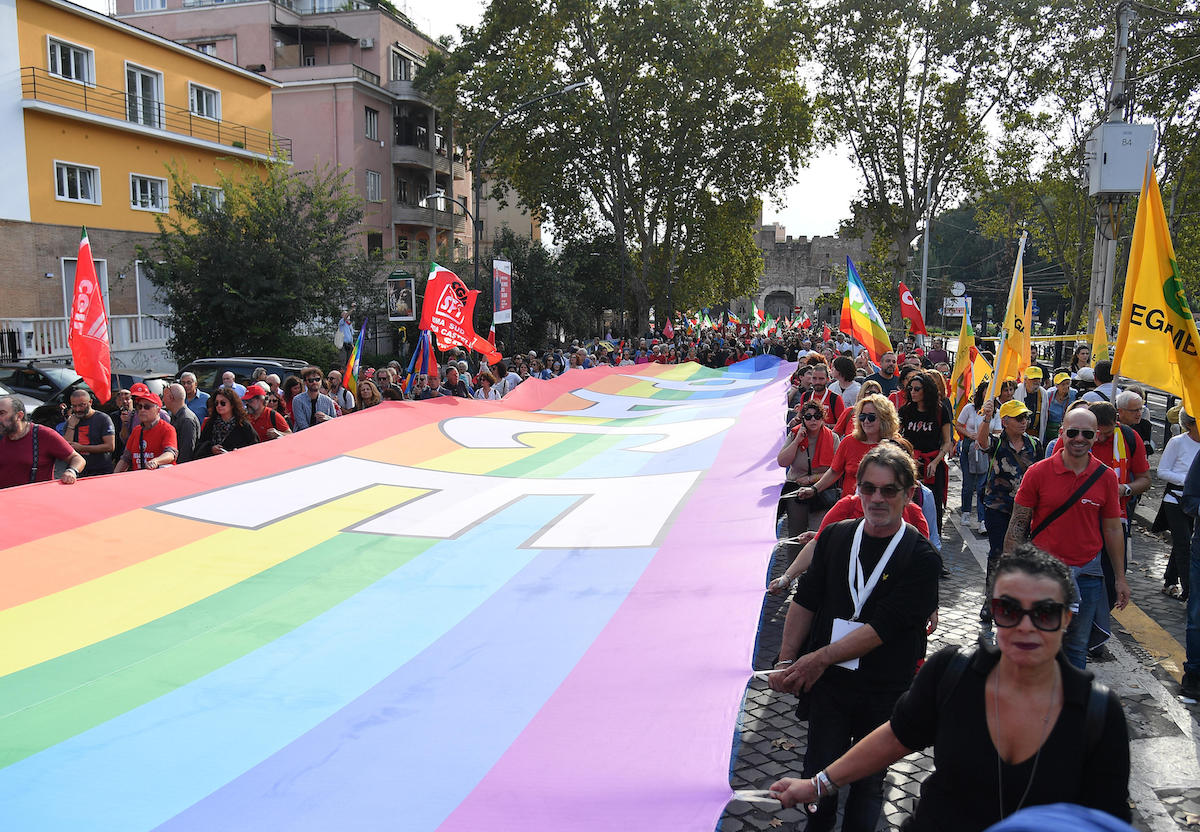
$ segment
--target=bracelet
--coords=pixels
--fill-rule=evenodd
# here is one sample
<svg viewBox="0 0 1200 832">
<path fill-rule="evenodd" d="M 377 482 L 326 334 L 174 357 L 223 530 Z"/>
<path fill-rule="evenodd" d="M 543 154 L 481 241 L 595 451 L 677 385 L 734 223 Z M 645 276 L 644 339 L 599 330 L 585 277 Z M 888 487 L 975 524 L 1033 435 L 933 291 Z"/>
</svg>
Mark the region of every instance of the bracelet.
<svg viewBox="0 0 1200 832">
<path fill-rule="evenodd" d="M 794 664 L 795 660 L 780 660 L 776 662 L 776 667 L 781 667 L 781 666 L 785 667 Z"/>
<path fill-rule="evenodd" d="M 819 795 L 830 795 L 834 794 L 839 790 L 840 786 L 833 781 L 827 774 L 826 770 L 821 770 L 815 775 L 814 780 L 820 788 L 818 789 Z"/>
</svg>

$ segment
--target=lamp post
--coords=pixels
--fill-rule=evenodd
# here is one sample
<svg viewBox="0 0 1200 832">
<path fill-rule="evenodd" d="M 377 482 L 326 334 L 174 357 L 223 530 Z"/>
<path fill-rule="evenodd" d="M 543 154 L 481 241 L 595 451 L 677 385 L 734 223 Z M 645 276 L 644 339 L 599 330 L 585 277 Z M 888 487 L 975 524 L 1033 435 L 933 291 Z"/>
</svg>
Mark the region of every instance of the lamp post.
<svg viewBox="0 0 1200 832">
<path fill-rule="evenodd" d="M 419 200 L 418 204 L 427 204 L 430 200 L 443 199 L 452 202 L 462 208 L 467 217 L 474 223 L 474 216 L 467 206 L 466 197 L 459 198 L 451 197 L 444 194 L 435 193 L 426 196 Z"/>
<path fill-rule="evenodd" d="M 472 167 L 474 208 L 476 214 L 472 217 L 473 233 L 474 276 L 474 289 L 480 289 L 480 261 L 479 246 L 481 230 L 481 222 L 478 218 L 480 210 L 482 187 L 481 167 L 487 141 L 495 130 L 509 117 L 524 109 L 544 100 L 578 90 L 588 85 L 588 81 L 580 81 L 554 91 L 530 99 L 515 106 L 504 113 L 498 119 L 483 135 L 476 147 Z"/>
</svg>

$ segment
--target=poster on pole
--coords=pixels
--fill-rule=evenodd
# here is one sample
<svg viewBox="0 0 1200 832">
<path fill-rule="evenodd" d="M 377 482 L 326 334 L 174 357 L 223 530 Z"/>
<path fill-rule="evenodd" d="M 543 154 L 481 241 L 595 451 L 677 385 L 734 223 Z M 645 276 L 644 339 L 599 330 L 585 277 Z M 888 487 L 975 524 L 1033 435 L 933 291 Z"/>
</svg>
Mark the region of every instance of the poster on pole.
<svg viewBox="0 0 1200 832">
<path fill-rule="evenodd" d="M 971 314 L 971 297 L 968 296 L 964 297 L 943 297 L 942 315 L 948 317 L 959 317 Z"/>
<path fill-rule="evenodd" d="M 410 273 L 402 271 L 392 272 L 386 282 L 387 305 L 389 321 L 415 321 L 415 279 Z"/>
<path fill-rule="evenodd" d="M 512 265 L 510 261 L 500 260 L 493 260 L 493 294 L 494 314 L 493 323 L 498 324 L 512 322 Z"/>
</svg>

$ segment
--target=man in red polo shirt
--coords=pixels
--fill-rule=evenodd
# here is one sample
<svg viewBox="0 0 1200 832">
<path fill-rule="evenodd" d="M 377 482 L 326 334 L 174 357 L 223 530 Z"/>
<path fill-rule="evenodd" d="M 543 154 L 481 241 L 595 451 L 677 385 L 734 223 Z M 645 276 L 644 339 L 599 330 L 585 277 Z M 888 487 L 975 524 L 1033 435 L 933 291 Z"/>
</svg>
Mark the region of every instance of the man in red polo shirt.
<svg viewBox="0 0 1200 832">
<path fill-rule="evenodd" d="M 168 465 L 175 465 L 178 457 L 178 445 L 176 431 L 172 425 L 160 418 L 161 400 L 157 394 L 152 393 L 144 383 L 136 383 L 129 389 L 133 399 L 137 423 L 131 427 L 123 456 L 114 469 L 114 474 L 129 470 L 155 469 Z"/>
<path fill-rule="evenodd" d="M 1006 555 L 1026 540 L 1063 561 L 1071 570 L 1080 595 L 1062 645 L 1065 655 L 1077 668 L 1085 668 L 1088 642 L 1093 623 L 1107 630 L 1109 608 L 1100 556 L 1106 550 L 1115 576 L 1118 609 L 1127 606 L 1131 592 L 1124 576 L 1124 541 L 1116 474 L 1090 454 L 1097 435 L 1096 417 L 1089 410 L 1077 409 L 1066 414 L 1059 438 L 1062 451 L 1034 464 L 1026 472 L 1015 497 L 1014 509 L 1003 547 Z M 1076 492 L 1086 484 L 1086 490 L 1076 496 Z"/>
<path fill-rule="evenodd" d="M 260 384 L 256 383 L 248 386 L 246 393 L 242 396 L 252 425 L 260 442 L 276 439 L 291 432 L 284 418 L 276 410 L 266 407 L 265 400 L 266 392 Z"/>
<path fill-rule="evenodd" d="M 1131 497 L 1144 493 L 1150 486 L 1149 466 L 1144 443 L 1136 431 L 1126 426 L 1124 430 L 1118 430 L 1117 410 L 1111 403 L 1097 402 L 1088 407 L 1097 420 L 1097 436 L 1091 455 L 1114 470 L 1117 475 L 1123 522 L 1128 526 L 1127 506 Z"/>
</svg>

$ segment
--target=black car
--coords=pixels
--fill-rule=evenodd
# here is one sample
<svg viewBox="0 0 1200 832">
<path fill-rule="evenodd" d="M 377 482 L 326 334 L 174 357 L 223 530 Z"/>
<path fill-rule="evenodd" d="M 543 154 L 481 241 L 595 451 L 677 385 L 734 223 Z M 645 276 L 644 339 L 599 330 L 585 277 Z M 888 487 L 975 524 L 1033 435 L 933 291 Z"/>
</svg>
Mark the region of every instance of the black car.
<svg viewBox="0 0 1200 832">
<path fill-rule="evenodd" d="M 198 389 L 211 393 L 219 387 L 224 373 L 230 371 L 234 373 L 236 382 L 246 386 L 251 383 L 254 370 L 261 367 L 269 374 L 276 374 L 282 382 L 288 375 L 298 375 L 303 368 L 309 366 L 308 362 L 295 359 L 264 357 L 232 357 L 228 358 L 204 358 L 193 361 L 182 368 L 179 375 L 190 371 L 196 376 Z"/>
<path fill-rule="evenodd" d="M 45 401 L 70 386 L 80 378 L 70 365 L 30 361 L 4 363 L 0 364 L 0 383 L 9 390 Z"/>
</svg>

